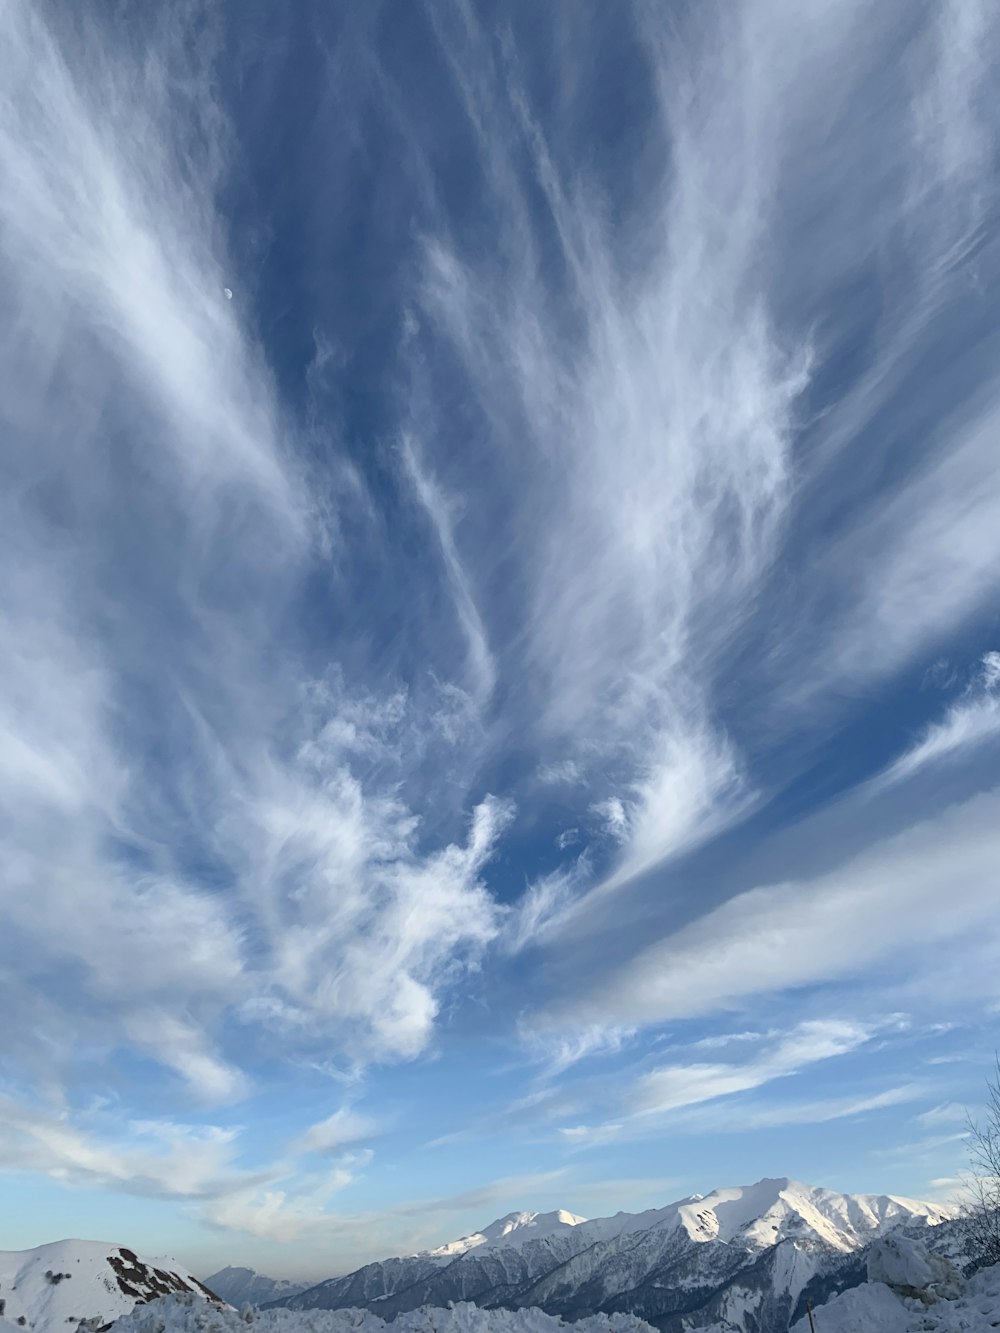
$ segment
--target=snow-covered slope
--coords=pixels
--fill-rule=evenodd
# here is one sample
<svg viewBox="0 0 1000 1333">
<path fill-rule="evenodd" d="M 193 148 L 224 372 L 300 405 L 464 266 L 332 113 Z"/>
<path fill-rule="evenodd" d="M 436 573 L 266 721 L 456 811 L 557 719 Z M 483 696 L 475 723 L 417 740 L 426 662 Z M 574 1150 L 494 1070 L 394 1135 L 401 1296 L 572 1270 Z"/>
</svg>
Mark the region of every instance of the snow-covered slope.
<svg viewBox="0 0 1000 1333">
<path fill-rule="evenodd" d="M 935 1225 L 949 1216 L 949 1209 L 892 1196 L 844 1195 L 781 1178 L 686 1198 L 664 1208 L 588 1221 L 560 1222 L 572 1214 L 546 1214 L 537 1232 L 512 1220 L 533 1214 L 511 1214 L 470 1237 L 418 1255 L 375 1263 L 281 1302 L 296 1310 L 365 1307 L 388 1319 L 425 1305 L 444 1306 L 453 1301 L 474 1301 L 485 1307 L 538 1307 L 551 1314 L 576 1319 L 594 1312 L 631 1312 L 658 1326 L 663 1332 L 704 1326 L 723 1318 L 754 1322 L 758 1330 L 786 1329 L 806 1290 L 824 1298 L 860 1248 L 887 1229 L 902 1225 Z M 844 1285 L 862 1280 L 862 1272 L 844 1272 Z"/>
<path fill-rule="evenodd" d="M 313 1284 L 271 1278 L 250 1268 L 228 1266 L 204 1279 L 205 1285 L 224 1301 L 237 1308 L 246 1304 L 257 1305 L 284 1300 L 300 1293 Z"/>
<path fill-rule="evenodd" d="M 164 1297 L 117 1321 L 113 1333 L 386 1333 L 387 1324 L 377 1316 L 362 1310 L 293 1312 L 282 1308 L 251 1312 L 245 1317 L 230 1308 L 212 1307 L 187 1296 Z M 486 1310 L 471 1304 L 459 1304 L 447 1309 L 427 1308 L 407 1313 L 392 1324 L 393 1333 L 564 1333 L 567 1327 L 562 1321 L 535 1310 Z M 574 1324 L 572 1333 L 652 1333 L 648 1325 L 628 1315 L 608 1316 L 597 1315 Z"/>
<path fill-rule="evenodd" d="M 872 1245 L 867 1258 L 868 1281 L 837 1295 L 814 1311 L 815 1329 L 828 1333 L 952 1333 L 975 1331 L 982 1333 L 1000 1326 L 1000 1267 L 986 1268 L 967 1281 L 950 1262 L 909 1238 L 890 1236 Z M 810 1333 L 807 1315 L 795 1324 L 791 1333 Z M 717 1333 L 729 1333 L 722 1325 Z"/>
<path fill-rule="evenodd" d="M 147 1260 L 127 1248 L 101 1242 L 65 1240 L 22 1251 L 0 1251 L 0 1316 L 20 1331 L 26 1328 L 38 1333 L 66 1333 L 66 1326 L 83 1320 L 94 1321 L 96 1327 L 107 1325 L 140 1303 L 170 1292 L 192 1293 L 203 1300 L 213 1294 L 195 1278 L 172 1260 Z"/>
<path fill-rule="evenodd" d="M 545 1238 L 560 1233 L 566 1228 L 579 1226 L 588 1220 L 565 1210 L 560 1209 L 549 1213 L 529 1212 L 512 1212 L 476 1232 L 432 1249 L 419 1252 L 421 1257 L 450 1260 L 475 1248 L 489 1247 L 517 1247 L 528 1241 Z"/>
</svg>

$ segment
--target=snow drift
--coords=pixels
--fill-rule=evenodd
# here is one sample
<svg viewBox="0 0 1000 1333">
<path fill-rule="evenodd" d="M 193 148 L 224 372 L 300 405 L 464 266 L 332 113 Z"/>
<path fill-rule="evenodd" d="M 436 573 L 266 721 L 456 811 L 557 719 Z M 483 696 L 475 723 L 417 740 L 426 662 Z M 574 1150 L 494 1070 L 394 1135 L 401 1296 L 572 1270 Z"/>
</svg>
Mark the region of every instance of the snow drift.
<svg viewBox="0 0 1000 1333">
<path fill-rule="evenodd" d="M 114 1325 L 113 1333 L 386 1333 L 387 1323 L 369 1311 L 357 1310 L 295 1312 L 284 1309 L 234 1311 L 231 1307 L 212 1306 L 192 1296 L 164 1297 L 144 1306 L 138 1306 Z M 392 1333 L 560 1333 L 568 1327 L 562 1320 L 533 1309 L 511 1310 L 486 1310 L 467 1302 L 447 1308 L 424 1308 L 401 1315 L 392 1326 Z M 653 1333 L 647 1324 L 631 1315 L 623 1314 L 614 1316 L 594 1315 L 573 1325 L 574 1333 Z"/>
</svg>

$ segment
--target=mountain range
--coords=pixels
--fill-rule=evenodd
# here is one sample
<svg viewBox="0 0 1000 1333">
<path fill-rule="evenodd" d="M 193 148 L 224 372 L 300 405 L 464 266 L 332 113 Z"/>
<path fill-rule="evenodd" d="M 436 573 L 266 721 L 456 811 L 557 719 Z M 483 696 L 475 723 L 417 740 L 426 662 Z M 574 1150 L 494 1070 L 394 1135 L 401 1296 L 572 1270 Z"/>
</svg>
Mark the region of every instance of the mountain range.
<svg viewBox="0 0 1000 1333">
<path fill-rule="evenodd" d="M 761 1333 L 783 1333 L 807 1306 L 864 1280 L 863 1249 L 876 1238 L 899 1227 L 920 1235 L 952 1218 L 954 1209 L 893 1196 L 843 1194 L 783 1178 L 691 1196 L 659 1209 L 586 1221 L 569 1212 L 513 1213 L 468 1236 L 411 1256 L 389 1258 L 268 1303 L 302 1311 L 363 1307 L 387 1320 L 420 1307 L 471 1301 L 484 1308 L 534 1308 L 572 1320 L 599 1313 L 636 1315 L 666 1333 L 729 1323 Z"/>
<path fill-rule="evenodd" d="M 961 1231 L 949 1222 L 955 1210 L 893 1196 L 842 1194 L 786 1179 L 767 1179 L 756 1184 L 690 1196 L 662 1208 L 588 1220 L 567 1211 L 511 1213 L 470 1234 L 416 1254 L 390 1258 L 302 1289 L 290 1282 L 268 1278 L 246 1268 L 225 1268 L 202 1283 L 174 1260 L 150 1260 L 121 1245 L 71 1239 L 20 1252 L 0 1252 L 0 1332 L 63 1333 L 67 1325 L 82 1325 L 93 1333 L 148 1302 L 175 1294 L 197 1324 L 202 1303 L 211 1324 L 211 1300 L 305 1313 L 305 1325 L 319 1317 L 309 1312 L 363 1309 L 404 1329 L 447 1306 L 494 1313 L 504 1329 L 502 1311 L 536 1312 L 574 1322 L 596 1316 L 595 1329 L 637 1328 L 639 1319 L 665 1333 L 696 1330 L 784 1333 L 806 1310 L 867 1280 L 874 1243 L 888 1236 L 914 1238 L 955 1261 L 961 1248 Z"/>
</svg>

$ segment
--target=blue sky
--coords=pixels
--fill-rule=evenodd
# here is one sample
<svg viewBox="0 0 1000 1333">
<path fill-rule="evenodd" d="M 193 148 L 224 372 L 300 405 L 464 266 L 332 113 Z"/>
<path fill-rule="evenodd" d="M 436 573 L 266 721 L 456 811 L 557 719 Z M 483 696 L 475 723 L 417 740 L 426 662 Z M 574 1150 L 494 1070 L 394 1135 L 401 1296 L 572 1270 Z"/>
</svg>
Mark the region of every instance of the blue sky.
<svg viewBox="0 0 1000 1333">
<path fill-rule="evenodd" d="M 128 12 L 11 0 L 0 40 L 0 279 L 3 357 L 0 622 L 1 1246 L 18 1249 L 66 1234 L 122 1240 L 209 1271 L 226 1261 L 317 1277 L 463 1233 L 517 1206 L 609 1213 L 773 1174 L 846 1189 L 947 1197 L 964 1162 L 963 1107 L 977 1101 L 1000 1027 L 1000 624 L 1000 422 L 996 96 L 999 20 L 987 0 L 641 3 L 176 4 Z"/>
</svg>

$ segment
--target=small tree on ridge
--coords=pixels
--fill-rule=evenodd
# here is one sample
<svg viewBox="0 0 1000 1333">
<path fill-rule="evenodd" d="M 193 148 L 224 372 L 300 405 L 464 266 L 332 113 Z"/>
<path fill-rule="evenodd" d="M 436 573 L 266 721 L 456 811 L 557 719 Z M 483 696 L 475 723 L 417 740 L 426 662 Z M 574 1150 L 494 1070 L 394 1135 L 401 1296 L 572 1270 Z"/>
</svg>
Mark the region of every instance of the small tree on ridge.
<svg viewBox="0 0 1000 1333">
<path fill-rule="evenodd" d="M 985 1111 L 981 1119 L 968 1118 L 970 1171 L 969 1186 L 972 1197 L 968 1213 L 969 1238 L 978 1263 L 984 1266 L 1000 1263 L 1000 1055 L 997 1055 L 994 1074 L 987 1079 L 987 1097 Z"/>
</svg>

